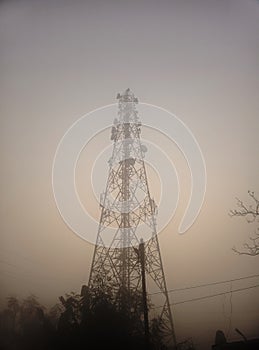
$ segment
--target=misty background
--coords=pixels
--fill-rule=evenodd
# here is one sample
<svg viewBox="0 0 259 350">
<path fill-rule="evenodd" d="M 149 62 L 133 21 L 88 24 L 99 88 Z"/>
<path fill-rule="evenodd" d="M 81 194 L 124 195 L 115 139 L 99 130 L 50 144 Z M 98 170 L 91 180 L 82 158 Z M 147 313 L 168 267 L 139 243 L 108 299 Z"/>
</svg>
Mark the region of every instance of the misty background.
<svg viewBox="0 0 259 350">
<path fill-rule="evenodd" d="M 1 101 L 1 189 L 0 304 L 4 305 L 9 294 L 23 298 L 32 293 L 38 296 L 41 302 L 47 305 L 53 305 L 59 296 L 72 290 L 79 291 L 82 284 L 87 283 L 94 246 L 84 241 L 70 231 L 60 216 L 55 204 L 51 182 L 52 163 L 58 142 L 69 127 L 81 116 L 97 108 L 115 102 L 116 94 L 130 87 L 141 101 L 163 107 L 175 114 L 191 129 L 201 147 L 207 167 L 207 189 L 203 207 L 196 221 L 186 234 L 178 235 L 177 230 L 184 211 L 179 207 L 173 220 L 159 236 L 168 289 L 172 289 L 258 274 L 259 262 L 258 257 L 240 256 L 231 251 L 233 246 L 241 248 L 256 227 L 241 218 L 229 218 L 229 210 L 236 207 L 236 196 L 250 204 L 247 190 L 253 190 L 259 195 L 258 170 L 259 127 L 258 110 L 258 28 L 259 3 L 254 0 L 236 0 L 214 1 L 210 0 L 136 1 L 15 1 L 0 1 L 1 75 L 0 91 Z M 259 313 L 258 288 L 208 299 L 177 305 L 172 309 L 178 341 L 190 336 L 200 348 L 213 342 L 216 329 L 223 329 L 229 340 L 239 339 L 233 328 L 238 327 L 249 339 L 258 335 Z M 169 294 L 172 303 L 201 296 L 257 285 L 259 277 L 240 281 Z M 80 167 L 89 169 L 95 157 L 88 149 L 81 160 Z M 164 147 L 174 159 L 175 147 L 164 139 Z M 92 201 L 93 211 L 98 214 L 98 202 Z M 185 179 L 187 170 L 184 166 L 179 170 Z"/>
</svg>

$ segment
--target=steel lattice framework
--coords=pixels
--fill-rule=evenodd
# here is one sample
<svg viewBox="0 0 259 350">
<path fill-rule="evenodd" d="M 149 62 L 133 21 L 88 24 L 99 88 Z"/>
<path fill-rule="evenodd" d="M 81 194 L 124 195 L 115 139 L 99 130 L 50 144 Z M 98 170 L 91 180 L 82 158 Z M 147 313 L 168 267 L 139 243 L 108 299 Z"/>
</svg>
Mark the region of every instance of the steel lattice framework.
<svg viewBox="0 0 259 350">
<path fill-rule="evenodd" d="M 155 283 L 163 299 L 163 305 L 159 320 L 166 336 L 172 345 L 176 346 L 176 341 L 166 284 L 157 234 L 156 225 L 157 206 L 150 195 L 144 159 L 147 149 L 141 142 L 140 136 L 141 130 L 141 125 L 136 108 L 138 100 L 128 88 L 122 95 L 118 94 L 118 118 L 115 118 L 111 133 L 111 139 L 114 143 L 112 156 L 109 161 L 109 173 L 105 191 L 101 194 L 100 203 L 101 213 L 91 270 L 88 284 L 90 288 L 110 288 L 116 304 L 126 312 L 133 312 L 138 307 L 139 299 L 133 300 L 131 296 L 141 294 L 141 270 L 137 248 L 144 233 L 149 232 L 149 236 L 145 243 L 145 272 Z"/>
</svg>

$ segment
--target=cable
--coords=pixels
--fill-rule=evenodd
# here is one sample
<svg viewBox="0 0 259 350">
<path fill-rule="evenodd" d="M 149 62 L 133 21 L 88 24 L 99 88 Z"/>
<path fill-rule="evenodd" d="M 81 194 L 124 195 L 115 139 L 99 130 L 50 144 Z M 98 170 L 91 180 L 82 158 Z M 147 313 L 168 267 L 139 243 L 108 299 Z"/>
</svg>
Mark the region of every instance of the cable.
<svg viewBox="0 0 259 350">
<path fill-rule="evenodd" d="M 225 294 L 237 292 L 250 289 L 259 287 L 259 285 L 254 285 L 256 286 L 245 287 L 247 288 L 242 288 L 225 292 L 223 292 L 207 296 L 200 297 L 196 298 L 190 299 L 183 301 L 170 304 L 170 306 L 174 306 L 179 304 L 183 304 L 189 302 L 201 300 L 214 297 L 223 295 Z M 164 307 L 164 305 L 160 305 L 153 308 L 153 309 L 158 308 Z"/>
<path fill-rule="evenodd" d="M 3 264 L 8 265 L 14 267 L 18 267 L 18 265 L 13 264 L 3 260 L 0 260 L 0 264 Z"/>
<path fill-rule="evenodd" d="M 247 276 L 234 279 L 221 281 L 204 284 L 199 285 L 195 286 L 186 287 L 173 289 L 167 290 L 168 293 L 173 292 L 179 291 L 193 289 L 208 286 L 215 285 L 219 284 L 232 282 L 245 279 L 253 278 L 255 277 L 259 277 L 259 275 L 250 275 L 252 276 Z M 149 295 L 154 295 L 164 293 L 160 291 L 158 292 L 156 292 L 148 294 Z"/>
</svg>

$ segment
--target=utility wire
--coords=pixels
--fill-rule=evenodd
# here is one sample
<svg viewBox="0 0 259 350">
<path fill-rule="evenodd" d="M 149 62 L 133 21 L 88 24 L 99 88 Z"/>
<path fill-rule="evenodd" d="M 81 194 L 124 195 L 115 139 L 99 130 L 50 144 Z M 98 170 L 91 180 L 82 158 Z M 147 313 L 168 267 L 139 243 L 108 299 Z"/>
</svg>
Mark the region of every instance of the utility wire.
<svg viewBox="0 0 259 350">
<path fill-rule="evenodd" d="M 254 285 L 256 286 L 253 286 L 237 289 L 225 292 L 221 292 L 221 293 L 214 294 L 207 296 L 200 297 L 186 300 L 170 304 L 172 306 L 178 305 L 179 304 L 183 304 L 189 302 L 201 300 L 214 297 L 223 295 L 225 294 L 237 292 L 250 289 L 259 287 L 259 285 Z M 154 307 L 154 309 L 156 308 L 160 308 L 164 306 L 165 305 L 162 305 Z"/>
<path fill-rule="evenodd" d="M 259 277 L 259 275 L 250 275 L 252 276 L 247 276 L 234 279 L 221 281 L 209 283 L 199 285 L 195 286 L 191 286 L 187 287 L 173 289 L 167 290 L 168 294 L 170 292 L 175 292 L 180 291 L 193 289 L 208 286 L 215 285 L 232 282 L 247 279 L 252 278 Z M 148 295 L 154 295 L 164 293 L 160 291 L 158 292 L 151 293 Z"/>
</svg>

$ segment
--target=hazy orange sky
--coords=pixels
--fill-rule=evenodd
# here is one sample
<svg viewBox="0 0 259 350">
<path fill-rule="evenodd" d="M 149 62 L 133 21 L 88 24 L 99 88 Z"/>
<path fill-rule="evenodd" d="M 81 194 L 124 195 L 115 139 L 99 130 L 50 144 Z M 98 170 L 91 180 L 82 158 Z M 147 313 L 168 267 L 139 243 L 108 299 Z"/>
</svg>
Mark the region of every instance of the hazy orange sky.
<svg viewBox="0 0 259 350">
<path fill-rule="evenodd" d="M 248 190 L 254 190 L 259 195 L 258 169 L 259 130 L 258 107 L 258 57 L 259 3 L 255 0 L 227 0 L 221 1 L 205 0 L 117 1 L 113 0 L 79 1 L 9 1 L 0 2 L 1 78 L 0 90 L 1 106 L 1 227 L 0 267 L 1 277 L 1 304 L 5 303 L 6 295 L 16 295 L 22 298 L 33 292 L 43 303 L 54 304 L 58 296 L 72 290 L 79 291 L 82 284 L 87 282 L 94 247 L 71 232 L 61 218 L 55 204 L 51 183 L 52 163 L 58 142 L 73 122 L 91 110 L 115 102 L 116 94 L 130 87 L 141 101 L 161 106 L 177 115 L 192 131 L 199 143 L 206 162 L 208 182 L 204 204 L 197 220 L 185 235 L 178 235 L 177 229 L 183 214 L 183 204 L 179 207 L 173 220 L 159 236 L 168 288 L 171 289 L 258 274 L 259 262 L 258 257 L 238 256 L 230 249 L 235 245 L 240 248 L 256 227 L 239 218 L 230 218 L 227 212 L 236 205 L 235 196 L 249 202 Z M 228 340 L 240 339 L 233 329 L 238 328 L 249 338 L 258 335 L 259 313 L 258 288 L 232 294 L 232 313 L 230 325 L 230 294 L 195 302 L 177 305 L 172 309 L 178 341 L 191 337 L 200 349 L 213 342 L 216 330 L 221 329 L 228 333 Z M 232 286 L 228 284 L 169 294 L 172 303 L 205 295 L 229 291 Z M 187 195 L 189 184 L 188 176 L 174 145 L 164 140 L 163 146 L 179 168 L 183 193 Z M 80 169 L 84 172 L 91 166 L 95 156 L 87 147 L 80 160 Z M 259 277 L 232 283 L 233 290 L 259 284 Z M 86 196 L 88 183 L 84 186 L 79 175 L 82 197 Z M 97 212 L 99 206 L 93 200 L 92 209 Z"/>
</svg>

